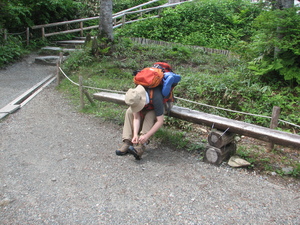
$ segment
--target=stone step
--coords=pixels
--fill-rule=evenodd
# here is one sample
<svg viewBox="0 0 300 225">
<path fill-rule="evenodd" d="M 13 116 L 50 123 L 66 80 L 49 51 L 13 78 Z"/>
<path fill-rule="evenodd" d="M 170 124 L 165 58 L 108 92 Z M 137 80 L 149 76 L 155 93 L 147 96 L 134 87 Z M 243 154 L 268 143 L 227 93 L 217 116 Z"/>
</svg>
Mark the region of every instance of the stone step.
<svg viewBox="0 0 300 225">
<path fill-rule="evenodd" d="M 86 37 L 75 37 L 75 40 L 86 40 Z M 96 37 L 92 36 L 91 35 L 91 39 L 94 39 Z"/>
<path fill-rule="evenodd" d="M 46 65 L 53 65 L 53 66 L 57 65 L 57 63 L 60 57 L 58 56 L 40 56 L 35 58 L 35 63 Z M 63 62 L 67 57 L 68 56 L 63 56 Z"/>
<path fill-rule="evenodd" d="M 80 50 L 82 49 L 70 48 L 55 47 L 51 46 L 47 46 L 42 48 L 41 49 L 39 53 L 41 55 L 59 55 L 60 51 L 61 52 L 65 55 L 67 55 L 71 52 L 78 51 L 76 50 Z"/>
<path fill-rule="evenodd" d="M 85 41 L 86 40 L 66 40 L 62 41 L 56 41 L 56 42 L 58 45 L 63 46 L 75 48 L 81 45 L 84 45 Z"/>
<path fill-rule="evenodd" d="M 85 40 L 87 38 L 85 37 L 75 37 L 76 40 Z"/>
</svg>

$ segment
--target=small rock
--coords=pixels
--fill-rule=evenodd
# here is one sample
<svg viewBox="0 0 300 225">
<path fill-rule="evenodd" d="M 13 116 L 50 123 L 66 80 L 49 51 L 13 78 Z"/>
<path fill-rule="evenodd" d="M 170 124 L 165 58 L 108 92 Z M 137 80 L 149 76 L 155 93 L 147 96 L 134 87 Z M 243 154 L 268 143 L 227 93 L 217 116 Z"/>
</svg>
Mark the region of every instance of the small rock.
<svg viewBox="0 0 300 225">
<path fill-rule="evenodd" d="M 243 159 L 237 156 L 233 156 L 229 159 L 228 164 L 229 166 L 238 168 L 239 167 L 246 167 L 251 165 L 250 163 Z"/>
<path fill-rule="evenodd" d="M 0 201 L 0 206 L 7 206 L 9 204 L 15 200 L 13 200 L 8 198 L 4 198 L 4 199 Z"/>
<path fill-rule="evenodd" d="M 294 169 L 292 168 L 294 167 L 285 167 L 287 168 L 282 168 L 282 170 L 285 175 L 290 174 L 291 174 Z"/>
</svg>

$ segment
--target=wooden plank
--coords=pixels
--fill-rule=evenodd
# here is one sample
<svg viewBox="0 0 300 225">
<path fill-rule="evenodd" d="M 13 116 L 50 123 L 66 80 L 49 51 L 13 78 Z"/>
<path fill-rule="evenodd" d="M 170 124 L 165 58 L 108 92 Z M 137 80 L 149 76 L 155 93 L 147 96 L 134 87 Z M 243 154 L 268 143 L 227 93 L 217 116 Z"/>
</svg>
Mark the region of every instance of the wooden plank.
<svg viewBox="0 0 300 225">
<path fill-rule="evenodd" d="M 123 94 L 112 93 L 106 92 L 101 92 L 99 93 L 94 93 L 93 96 L 94 99 L 102 101 L 112 102 L 123 105 L 126 105 L 125 100 L 125 95 Z"/>
<path fill-rule="evenodd" d="M 8 113 L 1 113 L 0 111 L 0 120 L 4 118 L 10 114 Z"/>
<path fill-rule="evenodd" d="M 4 107 L 0 109 L 0 113 L 9 113 L 9 114 L 14 112 L 20 108 L 20 105 L 19 104 L 15 105 L 9 104 Z"/>
<path fill-rule="evenodd" d="M 40 82 L 35 85 L 31 88 L 29 89 L 25 92 L 10 103 L 12 105 L 16 105 L 20 104 L 36 91 L 44 84 L 50 80 L 52 77 L 53 79 L 53 75 L 49 75 L 49 76 L 45 78 Z"/>
<path fill-rule="evenodd" d="M 41 28 L 50 27 L 56 26 L 69 24 L 74 23 L 76 23 L 83 22 L 91 20 L 99 19 L 99 16 L 94 16 L 96 17 L 92 17 L 81 19 L 72 20 L 60 22 L 45 24 L 32 26 L 31 28 L 33 29 L 37 29 Z"/>
<path fill-rule="evenodd" d="M 264 127 L 230 119 L 206 113 L 182 107 L 177 106 L 173 106 L 170 112 L 170 116 L 191 122 L 208 126 L 213 127 L 220 130 L 225 130 L 229 127 L 229 132 L 238 134 L 243 135 L 268 142 L 272 142 L 275 144 L 294 147 L 300 150 L 300 135 L 293 134 Z M 94 93 L 93 98 L 98 100 L 112 102 L 120 104 L 125 105 L 125 95 L 105 92 Z"/>
</svg>

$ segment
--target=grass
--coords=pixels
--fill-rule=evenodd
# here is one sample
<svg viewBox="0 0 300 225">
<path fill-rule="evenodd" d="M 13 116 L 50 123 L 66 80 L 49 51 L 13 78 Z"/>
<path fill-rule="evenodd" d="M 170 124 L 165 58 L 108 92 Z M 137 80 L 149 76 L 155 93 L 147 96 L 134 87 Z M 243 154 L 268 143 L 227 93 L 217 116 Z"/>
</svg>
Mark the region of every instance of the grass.
<svg viewBox="0 0 300 225">
<path fill-rule="evenodd" d="M 83 76 L 83 85 L 92 87 L 116 90 L 125 92 L 130 88 L 134 87 L 132 72 L 150 66 L 157 61 L 168 61 L 173 67 L 175 72 L 182 76 L 181 82 L 174 90 L 176 96 L 216 106 L 265 115 L 273 110 L 269 106 L 273 104 L 272 100 L 276 87 L 268 86 L 258 81 L 238 58 L 221 55 L 207 54 L 201 50 L 176 46 L 168 47 L 153 45 L 146 46 L 134 43 L 128 39 L 124 39 L 115 45 L 110 53 L 96 58 L 92 56 L 89 49 L 81 52 L 72 53 L 68 60 L 62 66 L 64 72 L 74 81 L 78 83 L 78 77 Z M 253 142 L 241 141 L 238 145 L 237 154 L 251 163 L 249 169 L 265 173 L 276 172 L 280 175 L 298 177 L 300 172 L 299 159 L 299 151 L 278 146 L 270 153 L 266 153 L 266 147 L 263 143 L 253 144 Z M 167 117 L 164 128 L 155 134 L 156 141 L 162 144 L 170 145 L 174 148 L 184 149 L 191 152 L 199 154 L 200 159 L 206 145 L 207 134 L 204 130 L 209 130 L 209 128 L 202 127 L 178 119 Z M 111 120 L 122 127 L 126 107 L 112 103 L 96 101 L 92 106 L 85 98 L 86 104 L 82 112 L 92 114 L 104 120 Z M 175 104 L 182 106 L 235 119 L 243 120 L 260 125 L 269 125 L 269 121 L 265 119 L 259 119 L 213 110 L 209 108 L 179 101 Z M 294 116 L 299 108 L 296 97 L 299 90 L 294 89 L 288 94 L 289 98 L 282 98 L 286 105 L 294 105 L 293 110 L 282 111 L 282 119 L 295 118 L 291 122 L 297 123 L 298 117 Z M 69 95 L 76 107 L 80 110 L 79 95 L 78 87 L 64 79 L 58 88 Z M 288 167 L 294 168 L 289 174 L 285 174 L 282 169 Z M 90 95 L 100 90 L 88 89 Z M 279 98 L 275 98 L 278 104 L 282 103 Z M 285 126 L 279 129 L 290 129 Z M 276 90 L 277 94 L 281 94 L 280 90 Z"/>
</svg>

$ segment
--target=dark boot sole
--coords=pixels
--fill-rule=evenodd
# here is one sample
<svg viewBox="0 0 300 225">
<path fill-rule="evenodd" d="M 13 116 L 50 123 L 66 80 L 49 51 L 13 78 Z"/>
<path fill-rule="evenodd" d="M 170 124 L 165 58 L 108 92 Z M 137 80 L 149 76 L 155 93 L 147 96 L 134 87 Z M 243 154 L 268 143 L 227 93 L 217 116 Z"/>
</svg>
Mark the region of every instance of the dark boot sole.
<svg viewBox="0 0 300 225">
<path fill-rule="evenodd" d="M 133 146 L 130 146 L 128 150 L 128 152 L 134 156 L 136 160 L 140 160 L 141 158 L 137 153 L 137 151 L 135 150 Z"/>
<path fill-rule="evenodd" d="M 116 153 L 115 151 L 116 155 L 121 156 L 123 156 L 127 154 L 129 152 L 124 152 L 117 150 L 116 149 Z"/>
</svg>

